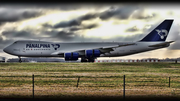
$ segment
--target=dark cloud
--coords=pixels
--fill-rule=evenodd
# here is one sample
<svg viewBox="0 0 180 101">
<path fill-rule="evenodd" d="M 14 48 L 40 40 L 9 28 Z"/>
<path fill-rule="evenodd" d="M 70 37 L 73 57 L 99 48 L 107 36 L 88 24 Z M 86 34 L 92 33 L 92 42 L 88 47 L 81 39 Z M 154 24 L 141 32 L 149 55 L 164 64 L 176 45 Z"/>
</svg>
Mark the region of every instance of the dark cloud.
<svg viewBox="0 0 180 101">
<path fill-rule="evenodd" d="M 75 26 L 77 27 L 72 27 L 68 29 L 71 31 L 75 31 L 79 30 L 90 29 L 94 28 L 98 26 L 97 24 L 89 24 L 91 25 L 86 25 L 79 27 Z"/>
<path fill-rule="evenodd" d="M 8 39 L 20 40 L 24 39 L 22 40 L 28 40 L 32 39 L 37 40 L 37 39 L 40 40 L 44 40 L 46 41 L 48 39 L 53 39 L 50 41 L 54 40 L 52 41 L 60 41 L 58 40 L 65 41 L 69 41 L 74 39 L 77 40 L 75 39 L 79 36 L 77 35 L 73 32 L 69 31 L 59 31 L 53 30 L 51 31 L 41 30 L 41 32 L 37 32 L 40 34 L 33 34 L 37 31 L 25 31 L 27 30 L 17 31 L 13 30 L 11 31 L 4 31 L 0 34 Z M 0 36 L 0 41 L 3 41 L 1 37 Z M 76 38 L 74 38 L 75 36 Z"/>
<path fill-rule="evenodd" d="M 98 17 L 98 14 L 94 13 L 88 13 L 90 14 L 86 14 L 80 17 L 79 19 L 82 20 L 88 20 Z"/>
<path fill-rule="evenodd" d="M 22 12 L 22 18 L 25 19 L 39 16 L 43 13 L 41 12 L 29 11 L 26 11 Z"/>
<path fill-rule="evenodd" d="M 95 37 L 91 38 L 85 37 L 82 35 L 81 34 L 70 31 L 46 31 L 48 32 L 43 32 L 44 34 L 49 35 L 49 38 L 48 39 L 51 39 L 51 42 L 53 38 L 54 41 L 65 41 L 70 42 L 68 41 L 73 41 L 82 42 L 80 41 L 89 42 L 103 42 L 101 41 L 105 42 L 107 41 L 109 42 L 116 41 L 116 42 L 131 41 L 138 41 L 144 37 L 145 35 L 143 34 L 131 35 L 123 37 L 125 36 L 116 36 L 106 39 L 104 39 L 100 37 Z M 48 38 L 44 39 L 46 40 Z"/>
<path fill-rule="evenodd" d="M 65 39 L 70 38 L 75 34 L 73 32 L 61 31 L 57 33 L 55 33 L 57 34 L 52 37 L 61 37 Z"/>
<path fill-rule="evenodd" d="M 88 17 L 84 18 L 83 17 L 83 16 L 77 19 L 74 19 L 69 21 L 65 21 L 58 23 L 55 25 L 54 26 L 47 23 L 42 24 L 43 27 L 48 28 L 56 28 L 54 29 L 59 28 L 67 28 L 68 27 L 70 31 L 73 31 L 85 29 L 89 29 L 94 28 L 98 26 L 98 24 L 83 25 L 81 24 L 83 20 L 85 20 L 92 19 L 90 17 L 86 18 Z"/>
<path fill-rule="evenodd" d="M 110 9 L 106 10 L 105 11 L 98 14 L 97 13 L 95 17 L 97 17 L 97 16 L 102 20 L 107 20 L 111 18 L 122 19 L 127 19 L 131 16 L 133 17 L 131 18 L 140 19 L 148 19 L 156 17 L 158 15 L 155 13 L 153 13 L 150 15 L 145 14 L 145 11 L 146 9 L 142 7 L 130 5 L 129 6 L 115 7 L 111 7 Z"/>
<path fill-rule="evenodd" d="M 41 25 L 44 27 L 47 28 L 53 28 L 53 26 L 47 23 L 45 23 Z"/>
<path fill-rule="evenodd" d="M 138 31 L 137 27 L 135 25 L 134 27 L 126 29 L 126 32 L 133 32 Z"/>
<path fill-rule="evenodd" d="M 43 14 L 41 13 L 43 12 L 36 10 L 29 10 L 15 9 L 4 8 L 0 8 L 0 22 L 1 24 L 7 22 L 15 22 L 21 20 L 30 18 L 37 17 Z"/>
<path fill-rule="evenodd" d="M 139 8 L 134 6 L 131 7 L 127 6 L 122 6 L 124 7 L 120 7 L 114 8 L 112 7 L 107 10 L 103 11 L 105 12 L 98 13 L 100 12 L 93 13 L 89 13 L 81 16 L 74 19 L 72 19 L 69 21 L 63 21 L 58 23 L 54 25 L 44 24 L 42 25 L 45 27 L 61 28 L 75 26 L 80 26 L 82 22 L 82 21 L 94 19 L 99 17 L 102 20 L 106 20 L 111 18 L 124 19 L 128 19 L 129 17 L 133 12 L 134 11 Z"/>
<path fill-rule="evenodd" d="M 82 23 L 81 22 L 80 20 L 73 20 L 75 19 L 68 21 L 64 21 L 57 24 L 52 27 L 55 28 L 61 28 L 74 26 L 78 26 Z"/>
<path fill-rule="evenodd" d="M 117 8 L 112 7 L 108 10 L 104 11 L 105 12 L 100 13 L 99 17 L 101 18 L 99 19 L 106 20 L 110 18 L 126 19 L 130 18 L 129 17 L 133 12 L 134 11 L 137 9 L 138 9 L 138 7 L 130 6 L 125 6 Z"/>
<path fill-rule="evenodd" d="M 145 8 L 141 8 L 137 10 L 135 10 L 137 11 L 133 13 L 132 18 L 139 19 L 148 19 L 156 17 L 158 15 L 155 13 L 153 13 L 150 15 L 145 14 L 146 11 Z"/>
<path fill-rule="evenodd" d="M 85 37 L 82 35 L 78 33 L 76 33 L 72 31 L 57 31 L 53 30 L 55 31 L 47 31 L 42 33 L 49 36 L 48 38 L 43 38 L 41 39 L 46 41 L 47 39 L 51 41 L 53 40 L 56 41 L 60 41 L 67 42 L 65 41 L 70 42 L 75 42 L 73 41 L 79 42 L 84 41 L 85 42 L 89 42 L 98 41 L 96 42 L 102 41 L 106 41 L 108 40 L 103 40 L 103 39 L 98 37 L 90 38 Z"/>
<path fill-rule="evenodd" d="M 78 27 L 72 27 L 68 30 L 73 31 L 82 30 L 82 28 Z"/>
<path fill-rule="evenodd" d="M 3 30 L 2 35 L 8 38 L 33 38 L 34 36 L 34 34 L 26 31 L 4 31 Z"/>
<path fill-rule="evenodd" d="M 94 28 L 98 26 L 98 24 L 92 24 L 84 26 L 84 29 L 90 29 Z"/>
<path fill-rule="evenodd" d="M 75 35 L 75 33 L 74 32 L 66 31 L 47 31 L 43 33 L 47 34 L 45 35 L 49 35 L 49 38 L 52 38 L 63 41 L 69 41 L 73 39 Z"/>
<path fill-rule="evenodd" d="M 80 26 L 82 22 L 82 21 L 87 20 L 89 20 L 97 17 L 97 14 L 86 14 L 84 15 L 79 17 L 75 19 L 73 19 L 69 21 L 64 21 L 60 22 L 53 26 L 48 24 L 43 24 L 44 27 L 50 27 L 57 28 L 61 28 L 75 26 Z"/>
</svg>

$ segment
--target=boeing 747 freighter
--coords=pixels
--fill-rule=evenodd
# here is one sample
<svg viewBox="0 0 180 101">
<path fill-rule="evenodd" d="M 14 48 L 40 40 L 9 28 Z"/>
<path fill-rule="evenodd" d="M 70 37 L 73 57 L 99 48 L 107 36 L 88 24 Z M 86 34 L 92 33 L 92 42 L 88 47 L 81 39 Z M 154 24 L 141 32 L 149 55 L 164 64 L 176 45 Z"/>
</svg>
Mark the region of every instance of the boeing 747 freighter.
<svg viewBox="0 0 180 101">
<path fill-rule="evenodd" d="M 139 41 L 135 42 L 79 42 L 63 43 L 40 41 L 17 41 L 5 48 L 3 51 L 9 54 L 14 55 L 19 57 L 19 62 L 22 62 L 20 57 L 60 57 L 65 58 L 66 61 L 75 61 L 79 59 L 77 58 L 81 58 L 81 62 L 94 62 L 95 59 L 99 57 L 114 57 L 130 55 L 157 49 L 168 47 L 173 41 L 165 42 L 166 39 L 170 30 L 173 20 L 171 19 L 167 19 L 162 22 L 162 23 L 149 33 L 149 34 Z"/>
</svg>

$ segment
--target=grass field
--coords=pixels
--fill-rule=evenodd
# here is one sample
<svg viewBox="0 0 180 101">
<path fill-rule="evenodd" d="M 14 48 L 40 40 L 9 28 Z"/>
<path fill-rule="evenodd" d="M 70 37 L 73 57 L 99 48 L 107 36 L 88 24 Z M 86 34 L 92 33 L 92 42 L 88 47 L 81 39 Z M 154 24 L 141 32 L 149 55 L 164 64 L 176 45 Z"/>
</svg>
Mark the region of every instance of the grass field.
<svg viewBox="0 0 180 101">
<path fill-rule="evenodd" d="M 98 96 L 122 97 L 123 95 L 123 75 L 125 75 L 126 81 L 126 97 L 141 96 L 164 96 L 179 97 L 180 93 L 180 63 L 171 63 L 0 63 L 0 97 L 23 97 L 32 98 L 32 74 L 34 74 L 34 82 L 35 86 L 34 90 L 35 98 L 54 97 L 52 96 L 59 97 L 65 97 L 63 96 L 70 97 L 78 96 L 87 97 Z M 77 84 L 78 77 L 80 77 L 79 85 L 76 88 Z M 171 81 L 169 88 L 169 76 Z"/>
</svg>

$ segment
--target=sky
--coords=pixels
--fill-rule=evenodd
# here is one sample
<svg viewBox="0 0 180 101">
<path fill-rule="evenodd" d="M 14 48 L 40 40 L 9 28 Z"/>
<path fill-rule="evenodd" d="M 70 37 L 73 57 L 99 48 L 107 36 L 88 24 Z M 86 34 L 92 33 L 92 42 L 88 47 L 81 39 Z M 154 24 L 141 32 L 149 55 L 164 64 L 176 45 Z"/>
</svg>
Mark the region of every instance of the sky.
<svg viewBox="0 0 180 101">
<path fill-rule="evenodd" d="M 4 52 L 3 53 L 3 48 L 18 40 L 39 40 L 44 41 L 67 42 L 129 42 L 134 42 L 140 40 L 144 37 L 159 24 L 166 19 L 174 19 L 174 21 L 166 41 L 176 41 L 167 48 L 160 49 L 126 56 L 120 57 L 114 57 L 110 59 L 131 59 L 154 58 L 161 58 L 159 59 L 168 58 L 176 58 L 180 57 L 180 12 L 180 4 L 170 4 L 140 3 L 110 3 L 112 4 L 104 3 L 95 3 L 97 4 L 89 3 L 79 3 L 65 4 L 61 3 L 57 4 L 17 4 L 0 4 L 0 56 L 11 58 L 16 58 L 17 56 L 10 55 Z"/>
</svg>

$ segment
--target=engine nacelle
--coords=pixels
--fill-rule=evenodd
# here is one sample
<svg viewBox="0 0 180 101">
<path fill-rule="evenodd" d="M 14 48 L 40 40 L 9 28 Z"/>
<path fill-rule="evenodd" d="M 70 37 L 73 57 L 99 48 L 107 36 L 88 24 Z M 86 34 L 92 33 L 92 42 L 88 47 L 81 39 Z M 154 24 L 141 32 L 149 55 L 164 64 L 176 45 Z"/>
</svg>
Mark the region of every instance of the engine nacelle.
<svg viewBox="0 0 180 101">
<path fill-rule="evenodd" d="M 65 60 L 65 61 L 70 60 L 78 60 L 79 54 L 75 52 L 71 53 L 66 53 L 64 54 Z"/>
<path fill-rule="evenodd" d="M 91 57 L 99 57 L 100 55 L 100 50 L 95 50 L 97 49 L 93 50 L 86 50 L 85 53 L 86 57 L 90 58 Z"/>
</svg>

